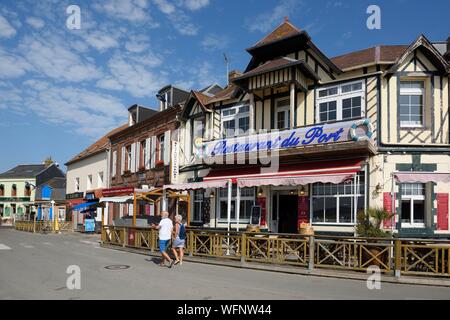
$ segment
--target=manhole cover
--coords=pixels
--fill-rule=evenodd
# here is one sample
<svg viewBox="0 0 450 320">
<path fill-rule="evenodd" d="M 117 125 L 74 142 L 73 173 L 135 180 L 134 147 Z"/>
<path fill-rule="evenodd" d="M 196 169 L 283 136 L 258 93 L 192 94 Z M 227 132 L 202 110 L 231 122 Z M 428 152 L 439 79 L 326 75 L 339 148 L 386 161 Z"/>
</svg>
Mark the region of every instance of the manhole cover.
<svg viewBox="0 0 450 320">
<path fill-rule="evenodd" d="M 105 269 L 112 270 L 124 270 L 130 268 L 130 266 L 126 265 L 108 265 L 110 266 L 106 266 Z"/>
</svg>

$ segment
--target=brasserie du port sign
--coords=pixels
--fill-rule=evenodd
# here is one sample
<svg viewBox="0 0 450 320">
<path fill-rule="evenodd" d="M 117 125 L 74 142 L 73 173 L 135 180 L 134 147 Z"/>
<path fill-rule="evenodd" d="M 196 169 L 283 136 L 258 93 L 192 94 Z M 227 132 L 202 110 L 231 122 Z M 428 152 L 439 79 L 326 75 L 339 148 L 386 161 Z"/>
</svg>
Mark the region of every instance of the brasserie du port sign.
<svg viewBox="0 0 450 320">
<path fill-rule="evenodd" d="M 369 119 L 364 120 L 340 122 L 303 127 L 287 130 L 266 132 L 205 142 L 202 143 L 200 152 L 203 157 L 208 157 L 221 156 L 240 153 L 274 151 L 305 146 L 318 145 L 350 141 L 370 140 L 374 131 Z"/>
</svg>

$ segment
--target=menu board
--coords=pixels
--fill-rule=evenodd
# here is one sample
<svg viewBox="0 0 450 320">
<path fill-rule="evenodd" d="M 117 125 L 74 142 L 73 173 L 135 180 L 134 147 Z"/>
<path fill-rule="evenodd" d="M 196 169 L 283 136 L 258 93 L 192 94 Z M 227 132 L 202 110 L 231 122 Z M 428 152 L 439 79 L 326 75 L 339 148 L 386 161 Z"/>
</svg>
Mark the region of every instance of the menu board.
<svg viewBox="0 0 450 320">
<path fill-rule="evenodd" d="M 260 225 L 261 219 L 261 207 L 259 206 L 253 206 L 251 210 L 251 219 L 250 221 L 252 225 Z"/>
</svg>

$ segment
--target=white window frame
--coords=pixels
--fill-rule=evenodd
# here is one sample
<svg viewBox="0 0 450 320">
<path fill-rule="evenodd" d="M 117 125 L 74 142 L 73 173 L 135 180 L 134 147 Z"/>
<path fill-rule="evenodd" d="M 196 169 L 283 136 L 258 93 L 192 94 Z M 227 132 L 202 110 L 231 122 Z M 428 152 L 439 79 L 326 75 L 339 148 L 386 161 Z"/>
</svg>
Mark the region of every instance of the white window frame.
<svg viewBox="0 0 450 320">
<path fill-rule="evenodd" d="M 87 181 L 86 181 L 87 183 L 86 184 L 87 190 L 91 190 L 92 188 L 93 182 L 93 178 L 92 174 L 88 175 L 87 176 Z"/>
<path fill-rule="evenodd" d="M 288 97 L 283 97 L 275 100 L 275 120 L 274 125 L 275 129 L 282 130 L 291 128 L 290 127 L 290 98 Z M 286 128 L 278 128 L 278 113 L 284 111 L 285 113 L 285 118 L 284 120 L 286 124 Z M 278 101 L 288 100 L 288 104 L 280 106 L 278 106 Z"/>
<path fill-rule="evenodd" d="M 315 184 L 311 184 L 310 207 L 310 223 L 313 225 L 329 225 L 350 226 L 354 226 L 356 223 L 356 217 L 354 214 L 355 208 L 353 207 L 355 204 L 354 198 L 360 199 L 360 197 L 364 198 L 364 207 L 366 207 L 365 193 L 367 192 L 366 188 L 366 184 L 367 178 L 364 170 L 357 175 L 356 179 L 357 191 L 355 195 L 355 189 L 353 177 L 350 183 L 343 183 L 335 185 L 338 191 L 339 185 L 344 185 L 344 189 L 345 191 L 346 185 L 350 186 L 351 193 L 344 192 L 344 194 L 318 195 L 314 194 L 314 190 L 313 189 Z M 332 198 L 336 199 L 336 222 L 317 222 L 313 221 L 314 212 L 313 203 L 314 198 Z M 351 222 L 340 222 L 340 198 L 351 198 L 352 208 Z M 364 184 L 361 183 L 361 176 L 364 177 Z M 364 194 L 360 192 L 362 186 L 364 190 Z M 356 201 L 356 206 L 358 205 L 358 201 Z M 327 183 L 322 185 L 328 185 Z M 323 213 L 325 218 L 325 211 L 324 213 Z"/>
<path fill-rule="evenodd" d="M 204 190 L 198 189 L 199 190 L 194 190 L 192 191 L 193 207 L 193 213 L 191 222 L 202 222 L 202 213 L 204 204 L 203 203 L 205 200 L 205 194 Z M 197 203 L 199 203 L 200 209 L 200 219 L 196 220 L 195 219 L 195 210 L 196 206 L 194 205 Z M 203 200 L 200 200 L 196 199 L 196 193 L 198 192 L 202 192 L 203 194 Z"/>
<path fill-rule="evenodd" d="M 250 117 L 250 109 L 249 104 L 244 103 L 244 104 L 235 105 L 235 106 L 227 108 L 221 110 L 221 136 L 228 138 L 235 136 L 242 136 L 248 134 L 249 129 L 247 132 L 239 132 L 239 121 L 241 118 L 245 118 Z M 234 120 L 234 131 L 233 135 L 226 135 L 224 127 L 224 122 L 228 121 L 232 121 L 230 120 Z M 234 113 L 230 115 L 224 115 L 224 112 L 228 111 L 232 111 L 230 110 L 234 110 Z M 242 108 L 243 107 L 248 107 L 248 111 L 246 112 L 240 112 L 240 108 Z M 249 127 L 250 125 L 250 118 L 249 120 Z"/>
<path fill-rule="evenodd" d="M 76 192 L 80 191 L 80 179 L 81 178 L 77 177 L 75 179 L 75 191 L 78 191 Z"/>
<path fill-rule="evenodd" d="M 131 145 L 129 145 L 125 148 L 126 156 L 126 166 L 125 170 L 131 172 L 132 162 L 132 149 Z"/>
<path fill-rule="evenodd" d="M 98 172 L 98 176 L 97 185 L 98 188 L 103 188 L 104 186 L 104 173 L 102 172 Z"/>
<path fill-rule="evenodd" d="M 401 198 L 401 202 L 410 200 L 410 212 L 409 223 L 406 223 L 402 221 L 401 216 L 400 219 L 402 228 L 425 228 L 426 203 L 425 202 L 426 199 L 425 194 L 425 188 L 426 188 L 425 184 L 419 183 L 413 183 L 410 185 L 418 185 L 418 184 L 422 185 L 421 190 L 423 190 L 423 194 L 419 195 L 404 195 L 402 192 Z M 423 223 L 415 223 L 414 220 L 414 201 L 423 201 L 424 203 L 424 219 Z M 402 203 L 400 203 L 401 207 Z M 403 216 L 403 211 L 402 214 Z"/>
<path fill-rule="evenodd" d="M 161 162 L 164 161 L 164 150 L 165 144 L 164 146 L 165 140 L 165 134 L 161 134 L 157 139 L 158 147 L 158 155 L 157 162 Z"/>
<path fill-rule="evenodd" d="M 422 128 L 424 127 L 425 119 L 425 107 L 426 97 L 425 92 L 426 94 L 425 85 L 425 80 L 407 80 L 405 79 L 400 81 L 399 95 L 405 95 L 412 96 L 410 95 L 418 96 L 422 96 L 422 107 L 421 112 L 422 120 L 420 124 L 416 123 L 413 123 L 409 121 L 402 121 L 400 118 L 401 114 L 400 113 L 400 104 L 398 109 L 399 111 L 400 127 L 403 128 Z M 406 83 L 407 82 L 422 82 L 423 84 L 423 88 L 402 88 L 402 83 Z M 400 102 L 400 97 L 399 100 Z"/>
<path fill-rule="evenodd" d="M 365 116 L 366 110 L 366 106 L 365 95 L 366 89 L 365 82 L 362 80 L 347 82 L 335 85 L 326 86 L 316 90 L 316 113 L 315 115 L 316 123 L 322 123 L 338 121 L 344 121 L 361 118 Z M 361 97 L 361 115 L 353 118 L 343 119 L 343 100 L 353 98 L 355 97 Z M 320 121 L 320 103 L 332 102 L 330 101 L 336 101 L 336 119 L 328 121 Z M 352 85 L 354 84 L 361 84 L 361 89 L 344 93 L 342 93 L 342 88 L 345 86 Z M 319 96 L 320 91 L 332 89 L 330 88 L 337 88 L 337 94 L 332 95 L 324 97 Z"/>
<path fill-rule="evenodd" d="M 216 192 L 217 196 L 216 207 L 217 217 L 218 223 L 228 223 L 227 218 L 221 218 L 220 211 L 220 206 L 221 202 L 226 202 L 228 206 L 228 196 L 222 195 L 221 193 L 221 189 L 217 187 Z M 245 201 L 253 201 L 252 207 L 256 204 L 256 188 L 250 186 L 249 189 L 253 189 L 253 196 L 249 196 L 244 193 L 241 187 L 240 202 Z M 250 223 L 251 216 L 247 219 L 245 219 L 243 214 L 244 213 L 240 212 L 239 223 L 241 224 Z M 231 199 L 232 207 L 234 204 L 235 211 L 237 207 L 236 200 L 236 194 L 234 194 L 234 190 L 236 190 L 233 185 L 232 191 L 232 195 Z M 235 218 L 231 218 L 231 223 L 237 223 L 237 218 L 235 214 Z M 223 189 L 228 195 L 228 188 L 223 188 Z"/>
</svg>

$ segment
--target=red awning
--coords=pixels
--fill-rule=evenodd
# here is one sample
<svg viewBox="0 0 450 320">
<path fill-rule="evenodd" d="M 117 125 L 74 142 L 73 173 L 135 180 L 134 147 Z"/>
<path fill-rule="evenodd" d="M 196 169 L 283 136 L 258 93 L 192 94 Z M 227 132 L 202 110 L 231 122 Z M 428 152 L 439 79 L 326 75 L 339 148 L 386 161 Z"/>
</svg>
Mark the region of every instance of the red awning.
<svg viewBox="0 0 450 320">
<path fill-rule="evenodd" d="M 425 172 L 401 172 L 397 173 L 394 173 L 396 180 L 401 183 L 420 183 L 435 182 L 439 182 L 450 183 L 450 173 Z"/>
<path fill-rule="evenodd" d="M 361 170 L 362 159 L 349 159 L 351 160 L 328 161 L 290 165 L 282 165 L 276 171 L 272 168 L 259 167 L 241 168 L 225 170 L 213 170 L 204 179 L 204 181 L 227 181 L 230 179 L 241 187 L 247 187 L 267 185 L 273 185 L 277 186 L 284 185 L 290 186 L 301 185 L 318 182 L 327 183 L 332 183 L 336 184 L 342 182 Z"/>
<path fill-rule="evenodd" d="M 180 190 L 192 190 L 199 189 L 218 188 L 222 188 L 226 187 L 228 180 L 219 180 L 217 181 L 208 181 L 200 182 L 188 183 L 169 185 L 165 185 L 164 184 L 163 189 Z"/>
</svg>

